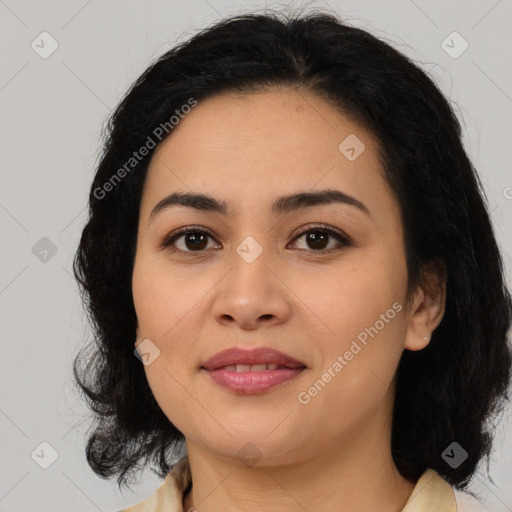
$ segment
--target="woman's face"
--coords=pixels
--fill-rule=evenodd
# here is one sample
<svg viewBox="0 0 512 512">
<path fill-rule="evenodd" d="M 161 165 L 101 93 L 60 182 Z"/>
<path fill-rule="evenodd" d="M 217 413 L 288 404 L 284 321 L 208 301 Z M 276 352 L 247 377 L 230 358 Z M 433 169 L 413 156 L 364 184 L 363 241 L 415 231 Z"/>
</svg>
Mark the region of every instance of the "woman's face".
<svg viewBox="0 0 512 512">
<path fill-rule="evenodd" d="M 224 94 L 200 102 L 184 117 L 152 156 L 142 199 L 132 286 L 138 325 L 136 346 L 145 339 L 144 351 L 150 354 L 145 370 L 150 387 L 163 412 L 188 440 L 221 456 L 236 457 L 252 451 L 270 465 L 296 462 L 356 439 L 387 442 L 394 388 L 394 375 L 404 347 L 415 351 L 427 345 L 424 316 L 405 306 L 407 280 L 404 241 L 398 203 L 382 177 L 376 137 L 311 92 L 277 89 L 249 94 Z M 271 347 L 301 361 L 307 368 L 280 385 L 252 394 L 222 387 L 201 366 L 217 352 L 229 348 Z M 174 204 L 149 215 L 161 200 L 173 193 L 206 195 L 227 206 L 227 213 Z M 280 197 L 302 193 L 315 194 L 328 189 L 355 199 L 353 203 L 338 201 L 306 205 L 299 201 L 287 201 L 285 210 L 271 208 Z M 161 244 L 165 238 L 188 226 L 195 226 L 196 234 L 180 236 L 165 249 Z M 338 241 L 326 228 L 345 237 L 349 242 Z M 299 233 L 309 227 L 311 235 Z"/>
</svg>

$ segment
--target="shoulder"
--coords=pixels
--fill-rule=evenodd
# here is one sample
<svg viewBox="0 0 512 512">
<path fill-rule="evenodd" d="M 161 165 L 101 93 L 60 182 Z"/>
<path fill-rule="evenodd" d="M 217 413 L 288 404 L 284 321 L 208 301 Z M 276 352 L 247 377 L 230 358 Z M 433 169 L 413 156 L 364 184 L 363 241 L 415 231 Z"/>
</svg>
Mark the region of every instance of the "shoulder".
<svg viewBox="0 0 512 512">
<path fill-rule="evenodd" d="M 428 468 L 422 475 L 418 481 L 402 512 L 457 512 L 457 507 L 454 490 L 451 485 L 438 474 L 434 469 Z"/>
<path fill-rule="evenodd" d="M 148 498 L 130 507 L 124 509 L 118 512 L 159 512 L 164 509 L 167 512 L 183 512 L 182 504 L 183 502 L 183 496 L 191 482 L 190 468 L 187 456 L 175 464 L 158 489 Z"/>
</svg>

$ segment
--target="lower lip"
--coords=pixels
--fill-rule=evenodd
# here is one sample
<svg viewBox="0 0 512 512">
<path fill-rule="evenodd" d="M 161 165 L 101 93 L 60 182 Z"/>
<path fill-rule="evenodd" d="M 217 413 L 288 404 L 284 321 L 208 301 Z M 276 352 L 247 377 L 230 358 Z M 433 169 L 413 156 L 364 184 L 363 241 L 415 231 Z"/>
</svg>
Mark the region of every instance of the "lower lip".
<svg viewBox="0 0 512 512">
<path fill-rule="evenodd" d="M 285 369 L 267 370 L 259 372 L 253 372 L 249 371 L 243 372 L 236 372 L 223 369 L 211 370 L 203 369 L 215 382 L 221 386 L 230 390 L 245 394 L 257 394 L 294 379 L 303 372 L 306 368 L 290 369 Z"/>
</svg>

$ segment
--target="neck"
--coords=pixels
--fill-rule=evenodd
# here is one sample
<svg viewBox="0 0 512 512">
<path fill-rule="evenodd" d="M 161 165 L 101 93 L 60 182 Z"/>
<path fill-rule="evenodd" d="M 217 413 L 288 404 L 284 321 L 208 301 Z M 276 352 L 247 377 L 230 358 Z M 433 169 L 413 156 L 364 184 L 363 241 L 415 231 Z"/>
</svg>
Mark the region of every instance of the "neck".
<svg viewBox="0 0 512 512">
<path fill-rule="evenodd" d="M 340 510 L 344 512 L 359 512 L 376 509 L 382 512 L 401 512 L 413 490 L 416 483 L 402 477 L 395 465 L 390 450 L 390 435 L 382 436 L 383 428 L 390 427 L 381 421 L 376 421 L 361 430 L 359 425 L 351 435 L 344 436 L 343 441 L 318 453 L 308 453 L 300 459 L 277 465 L 261 460 L 252 466 L 246 466 L 239 459 L 218 454 L 187 440 L 187 445 L 193 485 L 191 490 L 183 499 L 184 512 L 193 508 L 200 512 L 250 512 L 268 511 L 270 507 L 273 512 L 295 512 L 299 510 L 321 512 Z"/>
</svg>

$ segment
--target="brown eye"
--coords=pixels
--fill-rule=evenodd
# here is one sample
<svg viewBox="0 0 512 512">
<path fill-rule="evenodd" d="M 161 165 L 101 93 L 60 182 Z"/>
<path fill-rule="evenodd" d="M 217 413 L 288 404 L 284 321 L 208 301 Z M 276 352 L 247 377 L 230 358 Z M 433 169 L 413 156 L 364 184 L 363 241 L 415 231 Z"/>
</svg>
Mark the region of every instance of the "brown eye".
<svg viewBox="0 0 512 512">
<path fill-rule="evenodd" d="M 309 226 L 303 230 L 299 235 L 295 237 L 294 242 L 305 236 L 307 246 L 305 250 L 310 249 L 309 252 L 320 254 L 329 253 L 350 245 L 350 239 L 346 236 L 324 225 L 318 226 Z M 168 236 L 161 243 L 161 248 L 168 248 L 175 252 L 179 252 L 187 254 L 206 252 L 208 245 L 208 238 L 214 240 L 213 236 L 209 232 L 202 228 L 190 226 Z M 338 245 L 327 249 L 331 238 L 337 241 Z M 175 244 L 182 239 L 182 246 L 178 248 Z M 220 245 L 213 247 L 219 249 Z"/>
<path fill-rule="evenodd" d="M 162 248 L 167 248 L 174 245 L 179 239 L 183 239 L 183 244 L 181 248 L 177 247 L 176 250 L 187 253 L 188 252 L 202 252 L 208 246 L 208 238 L 213 238 L 206 230 L 193 227 L 188 227 L 165 238 L 161 244 Z"/>
<path fill-rule="evenodd" d="M 321 226 L 309 227 L 302 231 L 294 240 L 298 240 L 304 236 L 307 247 L 314 250 L 311 252 L 324 253 L 331 252 L 340 248 L 339 246 L 347 246 L 351 244 L 349 238 L 331 229 L 324 225 Z M 334 238 L 338 243 L 338 247 L 327 249 L 329 238 Z"/>
<path fill-rule="evenodd" d="M 208 242 L 207 239 L 208 235 L 203 233 L 197 232 L 191 232 L 183 235 L 183 239 L 184 245 L 189 249 L 194 250 L 200 250 L 206 248 Z"/>
</svg>

